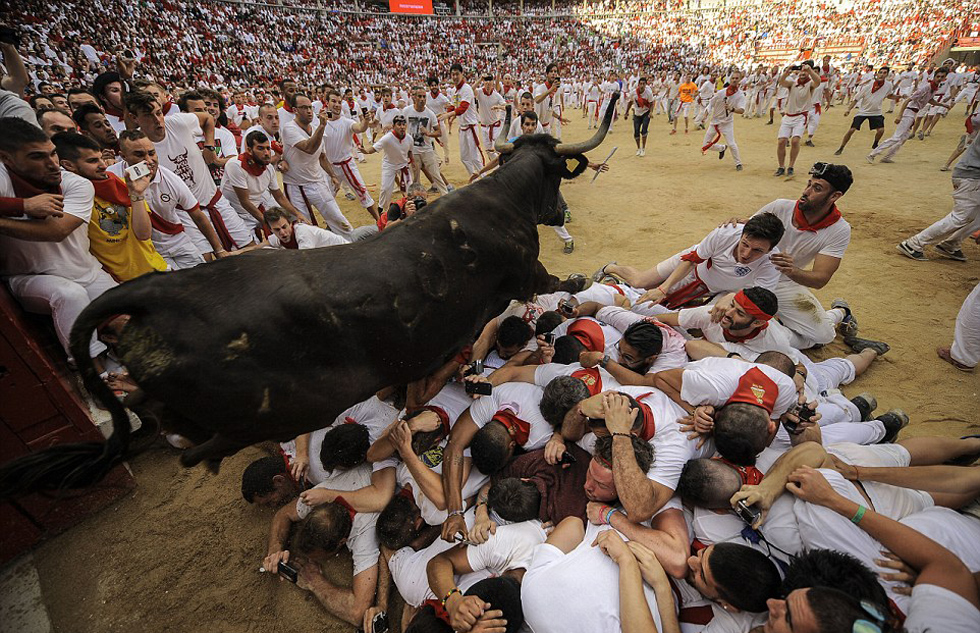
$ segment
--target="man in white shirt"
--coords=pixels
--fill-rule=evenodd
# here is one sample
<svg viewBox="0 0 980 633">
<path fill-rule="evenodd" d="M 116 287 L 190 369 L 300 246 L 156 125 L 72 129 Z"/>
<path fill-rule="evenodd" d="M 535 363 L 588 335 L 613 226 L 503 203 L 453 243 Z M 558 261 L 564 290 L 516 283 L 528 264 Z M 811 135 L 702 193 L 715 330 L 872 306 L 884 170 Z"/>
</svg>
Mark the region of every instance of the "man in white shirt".
<svg viewBox="0 0 980 633">
<path fill-rule="evenodd" d="M 298 211 L 315 226 L 314 207 L 318 210 L 330 230 L 348 239 L 353 230 L 337 203 L 322 165 L 325 160 L 323 153 L 324 122 L 328 119 L 329 109 L 323 109 L 318 117 L 313 116 L 313 103 L 307 95 L 297 92 L 293 97 L 295 118 L 282 128 L 283 155 L 290 167 L 282 176 L 286 196 Z"/>
<path fill-rule="evenodd" d="M 294 222 L 285 210 L 278 207 L 272 207 L 265 210 L 263 214 L 264 221 L 272 233 L 268 238 L 269 246 L 275 249 L 282 249 L 299 250 L 332 246 L 350 243 L 348 239 L 331 232 L 312 225 Z"/>
<path fill-rule="evenodd" d="M 633 110 L 633 118 L 634 138 L 637 148 L 636 155 L 644 157 L 650 119 L 650 108 L 653 102 L 653 93 L 647 85 L 646 77 L 640 77 L 636 89 L 630 92 L 624 116 L 628 116 L 631 109 Z"/>
<path fill-rule="evenodd" d="M 378 210 L 360 174 L 352 155 L 354 135 L 366 132 L 374 116 L 369 112 L 359 121 L 341 116 L 342 110 L 341 94 L 334 89 L 327 93 L 326 120 L 320 125 L 324 128 L 323 135 L 323 150 L 327 162 L 338 180 L 346 181 L 365 209 L 377 220 Z"/>
<path fill-rule="evenodd" d="M 381 189 L 379 197 L 379 204 L 381 209 L 386 210 L 396 188 L 403 193 L 407 191 L 408 186 L 412 184 L 412 176 L 409 166 L 412 161 L 412 147 L 414 143 L 413 138 L 407 135 L 407 121 L 404 115 L 398 114 L 393 119 L 393 127 L 372 146 L 365 148 L 365 154 L 383 152 L 381 168 Z"/>
<path fill-rule="evenodd" d="M 438 78 L 431 76 L 426 80 L 429 90 L 426 94 L 426 107 L 438 116 L 451 108 L 450 101 L 448 97 L 440 91 Z M 444 151 L 444 159 L 447 165 L 450 163 L 448 140 L 448 132 L 447 125 L 440 119 L 439 123 L 440 141 Z"/>
<path fill-rule="evenodd" d="M 424 173 L 440 193 L 447 194 L 450 190 L 441 173 L 439 160 L 434 149 L 432 139 L 438 139 L 442 135 L 436 113 L 426 106 L 427 93 L 423 87 L 419 85 L 412 88 L 412 104 L 401 110 L 407 121 L 407 132 L 413 140 L 412 155 L 412 178 L 414 182 L 420 182 L 420 172 Z"/>
<path fill-rule="evenodd" d="M 561 121 L 554 121 L 554 116 L 556 109 L 562 106 L 562 95 L 559 91 L 561 84 L 558 67 L 554 62 L 547 65 L 546 74 L 547 78 L 545 82 L 535 87 L 533 93 L 536 113 L 544 130 L 557 138 L 560 136 L 560 132 L 552 128 L 553 123 L 560 128 Z"/>
<path fill-rule="evenodd" d="M 726 151 L 730 150 L 735 163 L 736 171 L 743 171 L 738 147 L 735 141 L 734 130 L 734 114 L 743 114 L 745 105 L 745 95 L 739 88 L 741 77 L 740 71 L 734 71 L 730 77 L 728 86 L 719 90 L 711 97 L 707 108 L 710 118 L 702 149 L 702 155 L 709 150 L 719 152 L 719 159 L 723 159 Z M 723 135 L 727 144 L 717 143 Z"/>
<path fill-rule="evenodd" d="M 456 89 L 452 99 L 453 109 L 438 115 L 440 120 L 445 120 L 446 124 L 451 126 L 453 120 L 458 117 L 460 121 L 459 133 L 460 159 L 467 172 L 471 175 L 477 172 L 486 164 L 477 132 L 478 118 L 476 111 L 474 92 L 466 80 L 462 67 L 459 63 L 454 63 L 451 68 L 451 76 Z"/>
<path fill-rule="evenodd" d="M 846 145 L 855 132 L 861 128 L 866 119 L 869 124 L 869 129 L 875 133 L 872 149 L 877 148 L 884 132 L 884 117 L 882 113 L 882 103 L 887 98 L 893 98 L 894 86 L 887 78 L 889 71 L 888 67 L 881 67 L 875 72 L 874 80 L 863 85 L 857 92 L 844 114 L 846 118 L 855 106 L 858 105 L 858 114 L 853 119 L 850 127 L 843 138 L 839 149 L 835 152 L 835 156 L 841 155 Z"/>
<path fill-rule="evenodd" d="M 794 176 L 795 161 L 799 153 L 801 140 L 806 131 L 814 93 L 821 80 L 811 63 L 787 66 L 776 82 L 788 91 L 783 103 L 783 115 L 777 138 L 777 157 L 779 166 L 773 176 Z M 786 145 L 788 141 L 792 145 L 788 167 L 786 169 Z M 790 75 L 795 72 L 795 79 Z"/>
<path fill-rule="evenodd" d="M 72 326 L 83 309 L 93 300 L 116 284 L 90 252 L 88 226 L 93 207 L 94 188 L 91 182 L 60 167 L 54 145 L 38 127 L 16 117 L 0 118 L 3 133 L 0 137 L 0 192 L 0 274 L 9 285 L 11 292 L 27 311 L 52 315 L 59 340 L 71 360 L 69 342 Z M 89 352 L 94 359 L 107 348 L 93 336 Z"/>
<path fill-rule="evenodd" d="M 262 240 L 263 211 L 275 204 L 288 210 L 301 222 L 307 221 L 282 193 L 275 168 L 271 165 L 272 151 L 268 138 L 261 131 L 251 131 L 246 136 L 245 142 L 248 150 L 226 164 L 221 186 L 221 191 L 249 227 L 254 230 L 258 241 Z"/>
<path fill-rule="evenodd" d="M 497 155 L 494 146 L 497 135 L 503 132 L 500 110 L 504 109 L 506 103 L 503 97 L 495 88 L 495 80 L 492 74 L 483 75 L 483 86 L 475 95 L 480 124 L 481 136 L 481 141 L 486 148 L 487 154 L 491 159 Z"/>
<path fill-rule="evenodd" d="M 902 104 L 895 122 L 897 126 L 893 136 L 883 142 L 867 156 L 868 163 L 873 163 L 878 155 L 885 154 L 880 162 L 887 163 L 893 162 L 892 158 L 899 150 L 913 133 L 913 127 L 920 116 L 920 112 L 926 112 L 929 106 L 941 106 L 948 109 L 949 105 L 937 101 L 934 97 L 941 85 L 947 77 L 949 71 L 944 67 L 939 67 L 934 73 L 932 79 L 924 81 Z"/>
<path fill-rule="evenodd" d="M 251 231 L 228 201 L 222 195 L 215 184 L 208 167 L 208 162 L 216 162 L 214 142 L 214 120 L 208 113 L 178 113 L 172 116 L 164 117 L 157 99 L 148 93 L 139 91 L 126 94 L 127 111 L 134 115 L 140 128 L 154 144 L 160 165 L 172 171 L 188 185 L 201 207 L 207 211 L 214 229 L 226 250 L 236 250 L 250 245 L 253 241 Z M 209 244 L 203 237 L 197 238 L 191 233 L 195 245 L 202 254 L 209 252 Z M 205 139 L 203 151 L 199 149 L 193 137 L 202 131 Z"/>
<path fill-rule="evenodd" d="M 149 209 L 152 228 L 152 240 L 155 248 L 173 270 L 193 267 L 205 261 L 190 237 L 188 227 L 192 226 L 205 238 L 213 253 L 219 258 L 227 255 L 213 227 L 186 183 L 170 170 L 160 166 L 154 144 L 140 130 L 126 130 L 120 136 L 120 148 L 123 160 L 111 166 L 107 169 L 123 179 L 127 167 L 145 161 L 150 170 L 150 184 L 145 194 Z"/>
</svg>

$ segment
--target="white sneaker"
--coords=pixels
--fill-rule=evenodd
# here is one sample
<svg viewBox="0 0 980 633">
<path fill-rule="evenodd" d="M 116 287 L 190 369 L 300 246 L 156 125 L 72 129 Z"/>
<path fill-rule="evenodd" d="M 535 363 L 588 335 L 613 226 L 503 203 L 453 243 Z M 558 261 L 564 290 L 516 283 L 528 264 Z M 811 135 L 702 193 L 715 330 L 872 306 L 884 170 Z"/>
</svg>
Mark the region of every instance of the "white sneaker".
<svg viewBox="0 0 980 633">
<path fill-rule="evenodd" d="M 641 149 L 637 149 L 635 153 L 636 156 L 640 156 L 642 155 L 641 152 L 642 151 Z"/>
<path fill-rule="evenodd" d="M 645 148 L 641 149 L 639 154 L 641 157 L 645 156 Z"/>
</svg>

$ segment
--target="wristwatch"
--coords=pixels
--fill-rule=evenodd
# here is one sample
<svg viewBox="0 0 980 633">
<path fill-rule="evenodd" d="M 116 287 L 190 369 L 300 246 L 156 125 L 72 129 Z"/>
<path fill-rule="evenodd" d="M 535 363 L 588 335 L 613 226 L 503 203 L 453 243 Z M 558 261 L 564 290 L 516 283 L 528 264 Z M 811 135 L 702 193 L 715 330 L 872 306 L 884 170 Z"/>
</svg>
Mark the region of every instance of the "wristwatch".
<svg viewBox="0 0 980 633">
<path fill-rule="evenodd" d="M 611 361 L 611 357 L 607 354 L 605 354 L 599 362 L 598 365 L 602 368 L 606 368 L 607 364 Z"/>
<path fill-rule="evenodd" d="M 216 146 L 212 145 L 205 145 L 204 144 L 203 149 L 212 151 L 213 153 L 216 149 Z"/>
</svg>

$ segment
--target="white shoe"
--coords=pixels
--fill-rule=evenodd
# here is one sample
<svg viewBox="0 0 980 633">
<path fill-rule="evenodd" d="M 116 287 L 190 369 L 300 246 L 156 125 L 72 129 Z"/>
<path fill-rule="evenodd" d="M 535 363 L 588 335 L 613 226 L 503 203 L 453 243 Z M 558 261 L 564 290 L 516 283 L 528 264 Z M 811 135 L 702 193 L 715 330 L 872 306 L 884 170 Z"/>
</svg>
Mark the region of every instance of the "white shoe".
<svg viewBox="0 0 980 633">
<path fill-rule="evenodd" d="M 637 149 L 635 153 L 636 156 L 640 156 L 642 155 L 641 151 L 642 151 L 641 149 Z"/>
<path fill-rule="evenodd" d="M 645 148 L 644 148 L 640 150 L 639 156 L 641 156 L 641 157 L 645 156 Z"/>
</svg>

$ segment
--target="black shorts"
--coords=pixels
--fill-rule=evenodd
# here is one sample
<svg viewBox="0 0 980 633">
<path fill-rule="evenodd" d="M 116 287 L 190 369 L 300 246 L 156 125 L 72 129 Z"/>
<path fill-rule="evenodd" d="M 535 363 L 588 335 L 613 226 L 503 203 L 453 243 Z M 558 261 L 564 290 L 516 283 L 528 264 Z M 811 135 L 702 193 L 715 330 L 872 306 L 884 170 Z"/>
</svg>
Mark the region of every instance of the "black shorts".
<svg viewBox="0 0 980 633">
<path fill-rule="evenodd" d="M 876 116 L 855 116 L 852 121 L 851 128 L 859 130 L 866 119 L 869 123 L 870 130 L 875 130 L 884 128 L 884 115 L 878 115 Z"/>
</svg>

